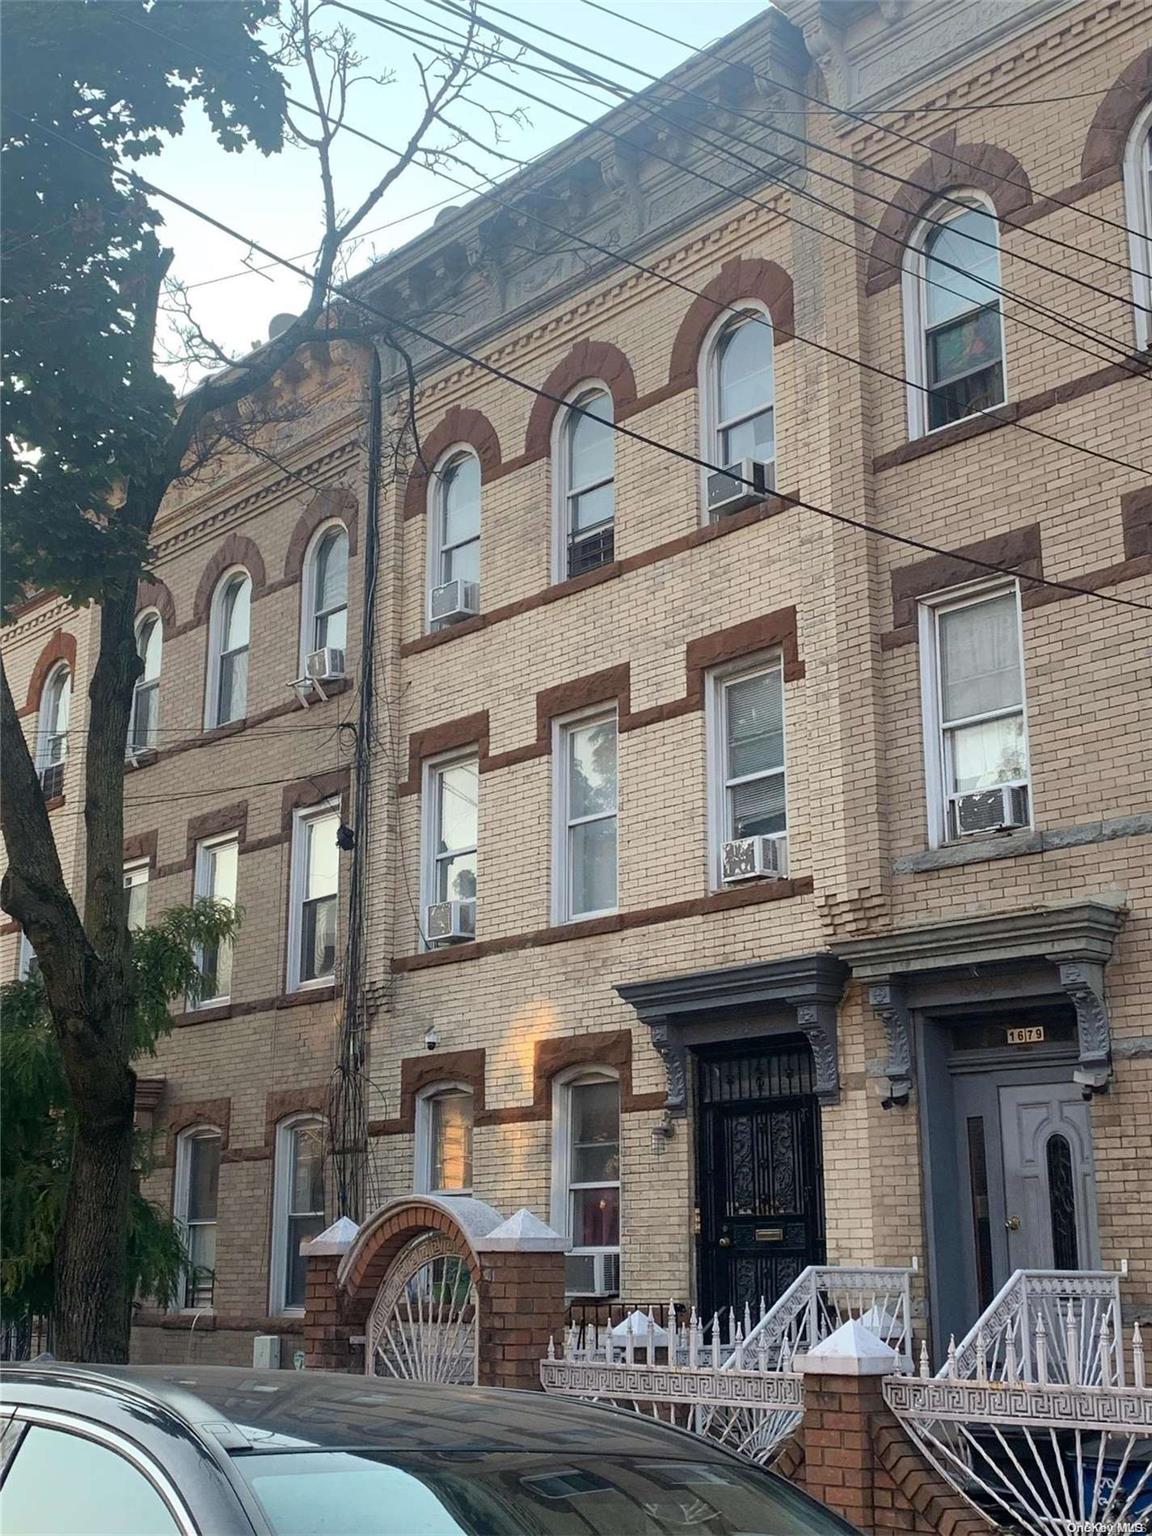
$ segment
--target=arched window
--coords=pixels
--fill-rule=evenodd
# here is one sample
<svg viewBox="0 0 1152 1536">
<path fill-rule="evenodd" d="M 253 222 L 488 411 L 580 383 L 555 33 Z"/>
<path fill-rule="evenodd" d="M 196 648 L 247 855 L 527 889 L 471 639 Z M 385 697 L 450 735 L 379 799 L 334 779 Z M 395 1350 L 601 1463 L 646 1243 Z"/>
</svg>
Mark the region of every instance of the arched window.
<svg viewBox="0 0 1152 1536">
<path fill-rule="evenodd" d="M 45 797 L 50 798 L 63 793 L 65 760 L 67 755 L 72 683 L 71 674 L 67 665 L 61 664 L 50 673 L 42 691 L 38 719 L 36 763 Z"/>
<path fill-rule="evenodd" d="M 136 631 L 137 650 L 143 666 L 143 672 L 135 684 L 129 734 L 129 753 L 134 754 L 154 749 L 158 743 L 158 695 L 162 656 L 162 620 L 155 610 L 142 615 L 137 622 Z"/>
<path fill-rule="evenodd" d="M 331 524 L 319 531 L 313 542 L 305 563 L 303 649 L 305 655 L 330 647 L 344 651 L 347 643 L 348 565 L 348 534 L 342 524 Z"/>
<path fill-rule="evenodd" d="M 1130 230 L 1130 263 L 1134 271 L 1133 283 L 1137 344 L 1140 349 L 1152 348 L 1152 102 L 1148 102 L 1137 117 L 1126 151 L 1124 168 L 1126 220 Z"/>
<path fill-rule="evenodd" d="M 702 353 L 701 399 L 702 457 L 718 467 L 736 464 L 745 459 L 768 466 L 775 463 L 774 396 L 774 338 L 770 319 L 763 308 L 749 306 L 741 313 L 716 325 Z"/>
<path fill-rule="evenodd" d="M 305 1299 L 306 1260 L 300 1253 L 301 1243 L 317 1236 L 326 1226 L 324 1169 L 325 1127 L 322 1119 L 309 1113 L 281 1121 L 276 1131 L 273 1221 L 270 1275 L 270 1311 L 273 1315 L 303 1310 Z"/>
<path fill-rule="evenodd" d="M 472 452 L 459 452 L 449 455 L 432 479 L 432 498 L 429 618 L 434 625 L 455 622 L 479 611 L 480 542 L 481 520 L 481 474 L 479 460 Z"/>
<path fill-rule="evenodd" d="M 608 1068 L 582 1067 L 560 1076 L 554 1084 L 551 1219 L 553 1227 L 568 1237 L 570 1245 L 566 1260 L 566 1291 L 573 1295 L 613 1295 L 620 1290 L 620 1097 L 618 1076 Z"/>
<path fill-rule="evenodd" d="M 471 1088 L 463 1084 L 443 1083 L 422 1089 L 416 1100 L 415 1188 L 422 1192 L 459 1195 L 472 1193 L 474 1100 Z"/>
<path fill-rule="evenodd" d="M 182 1131 L 177 1139 L 174 1199 L 174 1217 L 183 1232 L 189 1260 L 184 1279 L 180 1304 L 185 1310 L 208 1310 L 213 1306 L 216 1262 L 216 1238 L 221 1139 L 220 1130 L 211 1126 L 200 1126 Z"/>
<path fill-rule="evenodd" d="M 243 568 L 228 573 L 217 587 L 210 618 L 208 700 L 205 725 L 209 728 L 244 718 L 246 714 L 250 633 L 251 577 Z"/>
<path fill-rule="evenodd" d="M 558 420 L 553 465 L 558 536 L 554 575 L 559 580 L 575 577 L 614 559 L 614 460 L 613 399 L 603 386 L 585 386 L 571 398 L 578 410 L 561 410 Z"/>
<path fill-rule="evenodd" d="M 909 390 L 910 436 L 919 436 L 1003 403 L 1006 397 L 1000 285 L 999 225 L 992 207 L 975 193 L 960 196 L 971 205 L 959 208 L 954 201 L 933 208 L 911 246 L 904 280 L 907 375 L 913 387 Z"/>
</svg>

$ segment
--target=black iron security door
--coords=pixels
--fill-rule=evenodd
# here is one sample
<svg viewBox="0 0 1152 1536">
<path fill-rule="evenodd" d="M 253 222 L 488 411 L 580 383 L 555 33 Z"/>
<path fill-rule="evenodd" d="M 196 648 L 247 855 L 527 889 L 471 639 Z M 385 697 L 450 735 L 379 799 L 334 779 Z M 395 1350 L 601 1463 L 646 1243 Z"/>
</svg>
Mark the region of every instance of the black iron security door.
<svg viewBox="0 0 1152 1536">
<path fill-rule="evenodd" d="M 770 1305 L 807 1265 L 824 1263 L 825 1249 L 819 1108 L 813 1089 L 813 1063 L 807 1041 L 785 1038 L 734 1054 L 701 1055 L 698 1063 L 700 1238 L 700 1306 L 706 1319 L 719 1309 L 733 1305 L 741 1313 L 746 1304 L 756 1316 L 762 1298 Z"/>
</svg>

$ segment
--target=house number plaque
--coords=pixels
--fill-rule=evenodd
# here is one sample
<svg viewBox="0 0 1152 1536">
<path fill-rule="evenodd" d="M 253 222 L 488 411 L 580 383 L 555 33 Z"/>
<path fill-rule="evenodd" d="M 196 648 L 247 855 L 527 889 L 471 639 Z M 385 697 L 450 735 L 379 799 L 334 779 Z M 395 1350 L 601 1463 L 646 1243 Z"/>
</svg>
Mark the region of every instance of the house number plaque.
<svg viewBox="0 0 1152 1536">
<path fill-rule="evenodd" d="M 1024 1045 L 1045 1042 L 1045 1026 L 1028 1026 L 1026 1027 L 1009 1027 L 1006 1031 L 1008 1045 Z"/>
</svg>

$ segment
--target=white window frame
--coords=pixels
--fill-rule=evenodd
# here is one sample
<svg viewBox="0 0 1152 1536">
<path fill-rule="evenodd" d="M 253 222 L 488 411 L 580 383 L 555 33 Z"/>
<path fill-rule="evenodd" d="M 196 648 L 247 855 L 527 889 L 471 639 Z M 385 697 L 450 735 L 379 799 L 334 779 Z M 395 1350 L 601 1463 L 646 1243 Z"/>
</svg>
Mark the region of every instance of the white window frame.
<svg viewBox="0 0 1152 1536">
<path fill-rule="evenodd" d="M 581 418 L 563 406 L 558 409 L 553 423 L 551 449 L 552 533 L 552 580 L 557 583 L 569 580 L 570 499 L 576 489 L 570 483 L 569 467 L 571 434 L 574 426 Z M 581 404 L 586 398 L 598 395 L 606 396 L 612 408 L 612 419 L 615 424 L 615 401 L 611 389 L 600 379 L 589 379 L 582 382 L 566 396 L 566 404 Z M 613 514 L 611 525 L 615 530 L 616 518 L 616 465 L 614 440 L 612 474 L 608 479 L 578 489 L 582 492 L 607 484 L 613 486 Z"/>
<path fill-rule="evenodd" d="M 722 880 L 722 846 L 728 839 L 727 717 L 726 686 L 732 682 L 770 672 L 779 673 L 782 698 L 782 730 L 784 741 L 783 765 L 779 773 L 784 782 L 786 831 L 773 839 L 783 845 L 784 867 L 787 868 L 788 832 L 788 756 L 789 750 L 786 703 L 783 686 L 783 656 L 778 652 L 768 652 L 753 656 L 740 658 L 709 670 L 705 681 L 706 725 L 706 768 L 708 799 L 708 859 L 710 888 L 715 891 L 727 889 Z"/>
<path fill-rule="evenodd" d="M 981 410 L 934 428 L 928 426 L 927 327 L 927 241 L 943 225 L 960 216 L 969 207 L 986 211 L 997 224 L 998 287 L 1003 287 L 1003 244 L 1000 238 L 999 216 L 990 198 L 972 188 L 949 194 L 948 202 L 931 205 L 914 230 L 905 253 L 901 279 L 907 408 L 909 440 L 932 435 L 984 414 Z M 1010 399 L 1008 360 L 1004 323 L 1003 294 L 997 294 L 1003 399 L 987 410 L 1000 410 Z"/>
<path fill-rule="evenodd" d="M 223 657 L 221 649 L 222 613 L 224 597 L 230 583 L 238 574 L 246 577 L 249 583 L 249 634 L 245 713 L 236 717 L 237 721 L 246 719 L 250 707 L 251 663 L 252 605 L 254 586 L 251 574 L 245 566 L 237 565 L 224 572 L 216 583 L 211 602 L 208 631 L 208 660 L 205 707 L 205 731 L 236 722 L 218 722 L 220 671 Z"/>
<path fill-rule="evenodd" d="M 306 673 L 306 658 L 318 648 L 315 642 L 318 619 L 339 611 L 339 605 L 327 610 L 320 610 L 317 601 L 316 583 L 318 558 L 321 546 L 327 536 L 336 530 L 343 534 L 346 546 L 350 543 L 347 526 L 341 519 L 335 518 L 322 523 L 309 541 L 302 569 L 301 612 L 299 647 L 299 675 L 302 679 Z M 346 616 L 349 610 L 350 585 L 343 606 Z M 346 632 L 346 649 L 349 636 Z"/>
<path fill-rule="evenodd" d="M 596 919 L 619 912 L 620 812 L 621 787 L 619 715 L 617 704 L 601 704 L 552 720 L 553 804 L 551 906 L 551 923 L 556 926 Z M 610 720 L 617 722 L 617 790 L 614 817 L 617 829 L 616 884 L 616 900 L 611 907 L 576 914 L 570 911 L 570 870 L 568 852 L 570 827 L 576 824 L 568 817 L 569 783 L 567 739 L 569 730 Z M 583 822 L 609 818 L 605 816 L 583 818 Z"/>
<path fill-rule="evenodd" d="M 622 1262 L 623 1206 L 623 1132 L 622 1107 L 618 1109 L 618 1146 L 621 1164 L 620 1177 L 615 1181 L 599 1181 L 594 1185 L 578 1186 L 601 1188 L 616 1187 L 619 1192 L 621 1243 L 615 1248 L 578 1248 L 573 1245 L 571 1162 L 572 1121 L 571 1090 L 580 1084 L 610 1081 L 620 1085 L 619 1073 L 611 1068 L 594 1064 L 570 1068 L 556 1076 L 553 1082 L 550 1205 L 550 1225 L 564 1236 L 569 1246 L 566 1252 L 578 1256 L 617 1255 L 618 1263 Z M 594 1292 L 569 1293 L 574 1295 L 610 1294 L 602 1289 Z M 597 1261 L 596 1270 L 598 1277 L 603 1275 L 603 1264 Z"/>
<path fill-rule="evenodd" d="M 40 694 L 40 703 L 37 713 L 36 754 L 36 768 L 39 775 L 47 768 L 67 762 L 74 676 L 68 662 L 60 662 L 50 670 Z M 61 708 L 67 702 L 66 710 L 67 722 L 63 731 L 58 729 L 48 730 L 46 718 L 46 703 L 51 699 L 58 687 L 60 691 L 53 723 L 58 728 Z M 51 755 L 49 744 L 63 737 L 62 749 L 58 758 Z"/>
<path fill-rule="evenodd" d="M 151 875 L 151 866 L 148 860 L 130 862 L 124 865 L 123 876 L 124 889 L 128 891 L 143 886 L 146 892 L 145 899 L 145 922 L 140 926 L 145 926 L 147 919 L 147 888 L 150 883 Z"/>
<path fill-rule="evenodd" d="M 477 763 L 478 787 L 477 802 L 477 845 L 471 850 L 466 848 L 454 849 L 455 853 L 474 851 L 477 859 L 477 889 L 479 893 L 479 748 L 469 748 L 425 760 L 422 766 L 421 807 L 421 898 L 419 925 L 422 945 L 428 947 L 425 932 L 428 907 L 438 899 L 436 878 L 438 859 L 435 851 L 439 840 L 439 795 L 436 780 L 443 771 L 472 760 Z"/>
<path fill-rule="evenodd" d="M 146 622 L 152 619 L 159 629 L 160 663 L 155 678 L 149 680 L 142 674 L 134 684 L 129 726 L 127 755 L 130 759 L 140 753 L 157 749 L 158 742 L 151 742 L 140 748 L 134 748 L 132 744 L 136 730 L 137 714 L 141 695 L 150 690 L 157 695 L 154 731 L 159 725 L 158 697 L 163 663 L 164 630 L 162 617 L 157 609 L 151 608 L 142 612 L 137 616 L 134 628 L 134 635 L 138 652 L 141 632 Z"/>
<path fill-rule="evenodd" d="M 1023 784 L 1028 790 L 1029 826 L 1034 823 L 1030 741 L 1023 627 L 1019 583 L 1014 580 L 1006 582 L 977 582 L 921 597 L 918 602 L 921 702 L 929 848 L 937 848 L 953 844 L 948 822 L 948 785 L 940 679 L 939 619 L 942 613 L 1011 594 L 1016 598 L 1017 642 L 1021 676 L 1021 716 L 1023 724 L 1024 749 L 1028 772 L 1024 779 L 1010 782 Z M 996 714 L 1016 713 L 1007 709 Z"/>
<path fill-rule="evenodd" d="M 303 1128 L 317 1128 L 323 1133 L 325 1126 L 324 1118 L 308 1110 L 282 1119 L 276 1126 L 274 1157 L 272 1222 L 270 1238 L 269 1289 L 269 1316 L 304 1316 L 305 1306 L 288 1306 L 286 1298 L 288 1279 L 287 1245 L 291 1186 L 291 1159 L 294 1153 L 295 1132 Z"/>
<path fill-rule="evenodd" d="M 210 858 L 215 849 L 232 844 L 237 848 L 237 869 L 236 892 L 231 900 L 234 907 L 238 901 L 240 864 L 239 849 L 239 834 L 234 831 L 200 841 L 196 846 L 193 899 L 216 899 L 212 890 L 206 888 L 210 870 Z M 224 1006 L 231 1001 L 231 984 L 228 992 L 202 998 L 198 1001 L 189 1003 L 190 1008 L 197 1009 Z M 232 966 L 235 965 L 234 940 L 225 940 L 220 942 L 233 945 Z M 197 950 L 197 966 L 202 966 L 202 950 Z M 234 982 L 234 968 L 230 980 Z"/>
<path fill-rule="evenodd" d="M 183 1128 L 177 1136 L 175 1151 L 175 1171 L 173 1195 L 173 1219 L 185 1235 L 188 1231 L 188 1202 L 190 1190 L 190 1144 L 197 1140 L 214 1139 L 222 1145 L 222 1130 L 209 1123 Z M 181 1274 L 181 1296 L 172 1310 L 189 1314 L 206 1312 L 211 1313 L 216 1310 L 215 1281 L 213 1287 L 213 1300 L 211 1306 L 199 1308 L 185 1304 L 184 1299 L 187 1275 Z M 218 1186 L 217 1213 L 213 1223 L 219 1240 L 219 1211 L 220 1203 Z"/>
<path fill-rule="evenodd" d="M 434 1151 L 432 1138 L 433 1102 L 443 1097 L 466 1095 L 471 1101 L 475 1113 L 475 1093 L 471 1084 L 446 1080 L 425 1086 L 417 1092 L 415 1103 L 415 1129 L 413 1187 L 415 1192 L 454 1195 L 472 1195 L 472 1188 L 462 1189 L 439 1188 L 433 1184 Z M 475 1118 L 473 1117 L 472 1161 L 474 1172 L 475 1149 Z"/>
<path fill-rule="evenodd" d="M 444 474 L 458 461 L 466 457 L 474 459 L 480 471 L 480 530 L 477 541 L 483 551 L 483 500 L 484 488 L 482 467 L 475 449 L 467 443 L 457 443 L 441 454 L 429 478 L 427 494 L 427 520 L 428 529 L 426 563 L 425 620 L 427 629 L 432 629 L 431 596 L 433 589 L 443 584 L 443 555 L 446 547 L 443 541 L 446 490 Z"/>
<path fill-rule="evenodd" d="M 305 899 L 305 873 L 308 824 L 325 817 L 342 815 L 340 797 L 334 797 L 314 805 L 296 809 L 293 815 L 289 907 L 287 939 L 287 991 L 291 993 L 333 986 L 339 961 L 340 899 L 339 863 L 336 893 L 337 911 L 337 957 L 332 974 L 303 980 L 300 952 L 303 928 L 303 907 Z"/>
<path fill-rule="evenodd" d="M 1139 350 L 1152 348 L 1152 191 L 1149 187 L 1147 157 L 1152 157 L 1152 143 L 1148 140 L 1152 130 L 1152 101 L 1148 101 L 1138 114 L 1127 144 L 1124 162 L 1124 180 L 1126 221 L 1129 227 L 1130 264 L 1134 272 L 1132 279 L 1136 341 Z"/>
<path fill-rule="evenodd" d="M 773 382 L 773 461 L 775 467 L 778 453 L 775 331 L 770 313 L 763 301 L 750 298 L 732 302 L 720 313 L 707 332 L 699 353 L 697 382 L 700 432 L 700 456 L 705 462 L 699 472 L 700 517 L 706 525 L 710 520 L 707 496 L 707 481 L 710 474 L 724 466 L 720 443 L 722 424 L 719 417 L 719 360 L 720 342 L 725 332 L 736 324 L 741 314 L 750 314 L 759 317 L 752 322 L 766 327 Z"/>
<path fill-rule="evenodd" d="M 33 947 L 26 931 L 21 929 L 19 937 L 16 980 L 21 981 L 27 981 L 32 974 L 33 965 L 38 962 Z"/>
</svg>

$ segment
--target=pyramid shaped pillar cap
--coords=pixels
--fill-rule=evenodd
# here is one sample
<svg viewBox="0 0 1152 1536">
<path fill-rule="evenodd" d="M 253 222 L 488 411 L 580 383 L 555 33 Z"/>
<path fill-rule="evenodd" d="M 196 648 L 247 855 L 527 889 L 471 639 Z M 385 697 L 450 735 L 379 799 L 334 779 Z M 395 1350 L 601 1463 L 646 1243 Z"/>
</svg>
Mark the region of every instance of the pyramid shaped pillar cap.
<svg viewBox="0 0 1152 1536">
<path fill-rule="evenodd" d="M 843 1324 L 806 1354 L 795 1356 L 793 1370 L 806 1375 L 822 1374 L 836 1376 L 877 1376 L 894 1374 L 901 1369 L 901 1356 L 854 1317 Z"/>
</svg>

